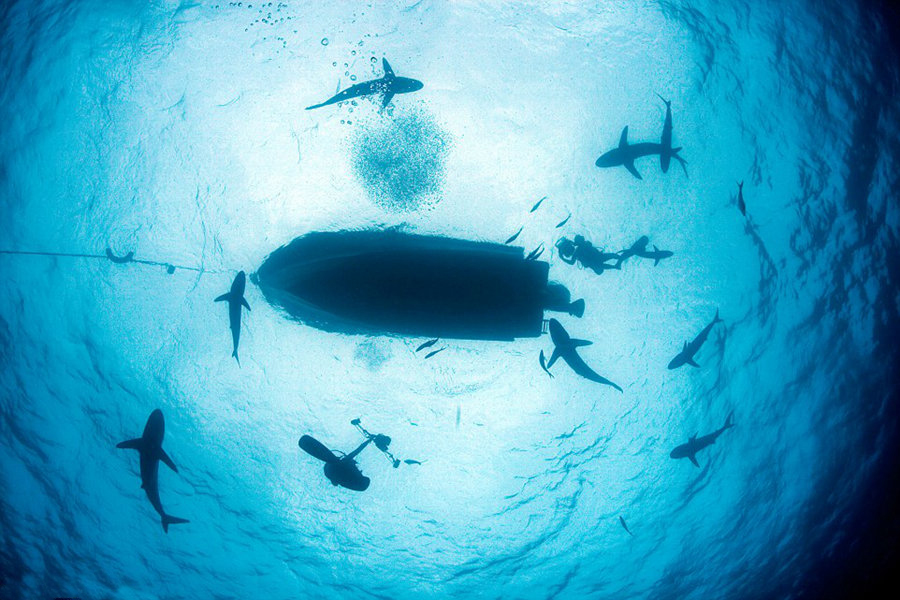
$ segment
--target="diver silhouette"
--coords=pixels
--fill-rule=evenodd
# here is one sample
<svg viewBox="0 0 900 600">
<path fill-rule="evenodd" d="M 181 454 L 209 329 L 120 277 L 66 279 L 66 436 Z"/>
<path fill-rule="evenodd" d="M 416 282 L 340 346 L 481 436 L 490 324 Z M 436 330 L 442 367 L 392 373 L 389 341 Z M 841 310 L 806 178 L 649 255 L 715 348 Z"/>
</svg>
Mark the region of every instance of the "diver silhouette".
<svg viewBox="0 0 900 600">
<path fill-rule="evenodd" d="M 370 486 L 370 479 L 362 474 L 355 461 L 356 456 L 373 440 L 368 439 L 349 454 L 339 457 L 317 440 L 308 435 L 303 435 L 298 442 L 300 448 L 309 454 L 325 463 L 323 470 L 326 476 L 334 486 L 341 486 L 354 491 L 364 491 Z"/>
<path fill-rule="evenodd" d="M 359 418 L 350 421 L 363 435 L 366 439 L 354 450 L 348 454 L 339 456 L 330 450 L 317 440 L 308 435 L 303 435 L 298 442 L 299 447 L 309 454 L 325 463 L 323 468 L 326 476 L 334 486 L 341 486 L 354 491 L 364 491 L 370 486 L 370 479 L 363 475 L 354 459 L 372 442 L 390 461 L 395 469 L 402 463 L 388 450 L 392 438 L 383 434 L 372 434 L 363 427 Z M 406 464 L 421 464 L 421 462 L 413 460 L 405 460 Z"/>
<path fill-rule="evenodd" d="M 579 263 L 582 267 L 591 269 L 599 275 L 608 270 L 621 268 L 622 257 L 617 253 L 607 253 L 597 249 L 593 244 L 580 235 L 576 235 L 572 241 L 564 237 L 557 241 L 556 246 L 560 258 L 568 264 L 573 265 Z M 607 264 L 612 260 L 616 261 L 615 264 Z"/>
</svg>

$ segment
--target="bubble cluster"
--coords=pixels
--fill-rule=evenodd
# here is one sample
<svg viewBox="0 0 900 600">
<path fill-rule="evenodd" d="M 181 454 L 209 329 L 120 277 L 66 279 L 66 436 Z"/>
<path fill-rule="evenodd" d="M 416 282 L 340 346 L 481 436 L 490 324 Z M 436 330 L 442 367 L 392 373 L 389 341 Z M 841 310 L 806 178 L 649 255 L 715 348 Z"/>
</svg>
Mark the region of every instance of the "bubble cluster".
<svg viewBox="0 0 900 600">
<path fill-rule="evenodd" d="M 419 110 L 411 110 L 402 112 L 396 111 L 393 117 L 385 116 L 359 125 L 351 138 L 351 162 L 354 173 L 366 189 L 373 201 L 384 209 L 397 212 L 408 212 L 431 206 L 439 200 L 444 178 L 445 161 L 450 147 L 450 136 L 441 129 L 432 116 Z"/>
</svg>

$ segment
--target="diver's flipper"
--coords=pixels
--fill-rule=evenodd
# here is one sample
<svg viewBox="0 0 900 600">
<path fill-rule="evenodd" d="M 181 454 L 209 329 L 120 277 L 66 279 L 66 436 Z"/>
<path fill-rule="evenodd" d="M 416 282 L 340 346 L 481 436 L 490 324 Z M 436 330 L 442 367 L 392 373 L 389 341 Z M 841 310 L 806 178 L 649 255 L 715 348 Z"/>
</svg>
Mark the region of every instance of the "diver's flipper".
<svg viewBox="0 0 900 600">
<path fill-rule="evenodd" d="M 633 160 L 623 163 L 623 166 L 635 177 L 640 180 L 642 180 L 642 176 L 640 174 L 636 169 Z"/>
<path fill-rule="evenodd" d="M 124 441 L 116 445 L 117 448 L 128 449 L 134 449 L 140 451 L 143 447 L 144 443 L 143 438 L 137 438 L 125 441 Z"/>
<path fill-rule="evenodd" d="M 688 457 L 693 464 L 697 467 L 699 468 L 699 464 L 696 458 L 696 457 L 695 453 L 693 453 L 688 455 Z"/>
<path fill-rule="evenodd" d="M 331 463 L 340 461 L 337 456 L 336 456 L 326 447 L 322 443 L 307 435 L 303 435 L 298 442 L 299 447 L 312 456 L 324 462 Z"/>
<path fill-rule="evenodd" d="M 219 297 L 215 298 L 214 302 L 229 301 L 230 299 L 230 293 L 231 292 L 220 295 Z"/>
<path fill-rule="evenodd" d="M 159 454 L 158 458 L 173 470 L 173 471 L 178 472 L 177 468 L 172 460 L 162 448 L 159 449 Z"/>
<path fill-rule="evenodd" d="M 585 301 L 582 299 L 578 299 L 570 304 L 567 311 L 569 315 L 574 316 L 580 318 L 583 316 L 585 307 Z"/>
</svg>

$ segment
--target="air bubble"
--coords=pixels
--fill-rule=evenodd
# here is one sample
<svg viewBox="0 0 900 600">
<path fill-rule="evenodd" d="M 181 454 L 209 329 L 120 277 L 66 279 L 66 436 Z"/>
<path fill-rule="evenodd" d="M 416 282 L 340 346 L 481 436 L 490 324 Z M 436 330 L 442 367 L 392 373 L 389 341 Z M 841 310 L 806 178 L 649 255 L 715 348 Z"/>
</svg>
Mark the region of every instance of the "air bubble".
<svg viewBox="0 0 900 600">
<path fill-rule="evenodd" d="M 322 38 L 321 43 L 324 46 L 328 46 L 329 42 L 328 38 L 326 37 L 327 38 Z"/>
</svg>

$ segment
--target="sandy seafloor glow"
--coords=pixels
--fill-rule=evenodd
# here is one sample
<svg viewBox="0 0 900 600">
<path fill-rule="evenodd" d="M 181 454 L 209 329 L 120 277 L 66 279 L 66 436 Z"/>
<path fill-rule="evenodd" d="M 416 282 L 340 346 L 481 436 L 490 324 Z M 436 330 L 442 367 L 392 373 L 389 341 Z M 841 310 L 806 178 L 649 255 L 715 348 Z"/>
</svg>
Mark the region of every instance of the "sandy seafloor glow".
<svg viewBox="0 0 900 600">
<path fill-rule="evenodd" d="M 536 4 L 413 2 L 395 4 L 35 1 L 0 8 L 3 89 L 0 93 L 0 246 L 5 249 L 100 253 L 105 249 L 214 271 L 204 274 L 86 259 L 0 256 L 0 537 L 0 597 L 165 598 L 736 598 L 789 596 L 849 532 L 848 518 L 885 461 L 885 440 L 895 437 L 890 372 L 897 355 L 898 105 L 890 36 L 876 16 L 848 3 L 715 2 L 711 1 Z M 551 258 L 550 275 L 588 303 L 584 319 L 561 318 L 571 334 L 596 342 L 581 353 L 598 371 L 625 387 L 623 394 L 578 378 L 561 363 L 551 381 L 539 368 L 537 355 L 552 348 L 547 337 L 507 343 L 454 341 L 428 362 L 413 352 L 422 339 L 332 335 L 288 321 L 248 284 L 240 369 L 231 357 L 226 310 L 213 302 L 240 268 L 252 273 L 271 251 L 304 232 L 374 226 L 500 242 L 518 229 L 526 250 L 578 232 L 608 249 L 621 249 L 642 235 L 676 255 L 658 266 L 639 260 L 599 277 Z M 363 495 L 332 487 L 296 441 L 305 432 L 347 451 L 361 440 L 348 421 L 392 435 L 395 455 L 425 462 L 396 469 L 371 449 L 359 461 L 373 485 Z M 113 446 L 139 434 L 150 411 L 158 406 L 167 416 L 166 448 L 181 472 L 160 471 L 163 506 L 192 522 L 163 532 L 139 485 L 136 455 Z M 629 124 L 631 141 L 658 141 L 665 112 L 655 93 L 673 99 L 675 145 L 683 146 L 689 177 L 674 163 L 666 175 L 652 156 L 636 163 L 645 180 L 593 164 Z M 351 83 L 381 75 L 380 58 L 387 56 L 397 74 L 423 80 L 423 91 L 394 98 L 392 113 L 381 115 L 371 102 L 303 111 Z M 667 457 L 673 446 L 719 427 L 732 409 L 737 426 L 699 456 L 702 469 Z M 665 369 L 669 360 L 718 310 L 723 318 L 698 356 L 701 368 Z M 744 179 L 747 220 L 735 208 L 736 180 Z"/>
</svg>

